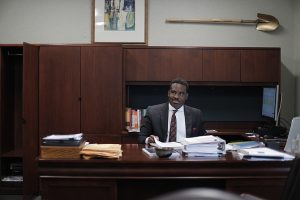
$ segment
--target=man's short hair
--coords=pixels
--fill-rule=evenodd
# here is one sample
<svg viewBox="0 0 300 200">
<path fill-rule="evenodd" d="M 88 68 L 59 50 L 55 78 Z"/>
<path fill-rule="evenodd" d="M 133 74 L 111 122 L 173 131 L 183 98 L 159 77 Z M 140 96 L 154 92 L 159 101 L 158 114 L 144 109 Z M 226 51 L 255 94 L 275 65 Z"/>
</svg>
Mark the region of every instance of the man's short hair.
<svg viewBox="0 0 300 200">
<path fill-rule="evenodd" d="M 176 78 L 172 80 L 170 84 L 170 89 L 171 87 L 171 85 L 175 83 L 176 83 L 186 86 L 186 93 L 188 91 L 189 87 L 189 85 L 187 81 L 181 78 Z"/>
</svg>

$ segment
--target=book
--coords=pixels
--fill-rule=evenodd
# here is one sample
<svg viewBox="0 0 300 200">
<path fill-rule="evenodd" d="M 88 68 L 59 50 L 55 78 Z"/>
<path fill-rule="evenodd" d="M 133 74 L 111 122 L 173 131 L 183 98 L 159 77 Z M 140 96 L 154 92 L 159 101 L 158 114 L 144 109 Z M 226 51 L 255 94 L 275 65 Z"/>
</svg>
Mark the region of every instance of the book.
<svg viewBox="0 0 300 200">
<path fill-rule="evenodd" d="M 206 152 L 192 151 L 188 151 L 184 150 L 182 151 L 183 155 L 183 156 L 190 157 L 221 157 L 222 155 L 222 154 L 215 152 Z"/>
<path fill-rule="evenodd" d="M 271 149 L 267 147 L 261 147 L 257 148 L 241 149 L 239 149 L 238 152 L 243 159 L 249 159 L 253 160 L 257 159 L 261 160 L 264 159 L 268 160 L 268 159 L 287 160 L 293 160 L 295 157 L 286 153 Z"/>
<path fill-rule="evenodd" d="M 79 146 L 84 142 L 83 138 L 83 134 L 81 133 L 77 133 L 79 134 L 54 134 L 47 136 L 43 138 L 42 139 L 42 145 L 45 146 Z"/>
<path fill-rule="evenodd" d="M 241 142 L 236 142 L 228 143 L 228 145 L 231 145 L 233 150 L 244 149 L 252 148 L 261 147 L 265 147 L 265 144 L 263 142 L 253 141 L 243 141 Z"/>
<path fill-rule="evenodd" d="M 78 146 L 67 146 L 63 145 L 57 146 L 45 146 L 47 145 L 40 146 L 41 155 L 40 153 L 40 155 L 42 159 L 62 159 L 60 158 L 67 159 L 79 159 L 80 157 L 80 153 L 81 149 L 85 146 L 85 142 L 83 142 Z"/>
<path fill-rule="evenodd" d="M 182 142 L 180 143 L 184 144 L 184 153 L 188 156 L 209 157 L 213 156 L 215 157 L 220 156 L 225 154 L 225 144 L 226 144 L 225 140 L 224 140 L 219 137 L 210 135 L 205 135 L 207 136 L 201 136 L 188 138 L 184 138 Z"/>
<path fill-rule="evenodd" d="M 43 146 L 79 146 L 85 141 L 82 139 L 80 140 L 43 140 L 42 143 Z"/>
<path fill-rule="evenodd" d="M 157 157 L 156 152 L 154 147 L 145 147 L 141 149 L 143 150 L 142 151 L 150 157 L 156 157 L 156 155 Z"/>
<path fill-rule="evenodd" d="M 81 140 L 83 135 L 83 133 L 80 133 L 76 134 L 53 134 L 45 137 L 42 139 L 46 141 L 55 140 L 59 140 L 63 141 L 70 140 Z"/>
</svg>

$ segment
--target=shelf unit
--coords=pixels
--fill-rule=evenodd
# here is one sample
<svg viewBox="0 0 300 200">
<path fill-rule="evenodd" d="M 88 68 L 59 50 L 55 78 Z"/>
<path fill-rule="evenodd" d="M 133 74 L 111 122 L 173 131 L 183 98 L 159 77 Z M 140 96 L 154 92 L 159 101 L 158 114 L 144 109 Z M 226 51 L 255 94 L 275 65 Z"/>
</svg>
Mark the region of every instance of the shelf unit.
<svg viewBox="0 0 300 200">
<path fill-rule="evenodd" d="M 22 98 L 23 92 L 22 88 L 23 76 L 23 50 L 22 46 L 0 46 L 0 66 L 1 70 L 0 75 L 0 92 L 0 105 L 1 115 L 0 126 L 1 130 L 0 137 L 0 173 L 1 179 L 0 190 L 0 194 L 22 194 L 22 188 L 23 182 L 8 181 L 2 181 L 2 178 L 10 176 L 22 176 L 23 170 L 22 164 L 23 158 L 22 131 Z"/>
</svg>

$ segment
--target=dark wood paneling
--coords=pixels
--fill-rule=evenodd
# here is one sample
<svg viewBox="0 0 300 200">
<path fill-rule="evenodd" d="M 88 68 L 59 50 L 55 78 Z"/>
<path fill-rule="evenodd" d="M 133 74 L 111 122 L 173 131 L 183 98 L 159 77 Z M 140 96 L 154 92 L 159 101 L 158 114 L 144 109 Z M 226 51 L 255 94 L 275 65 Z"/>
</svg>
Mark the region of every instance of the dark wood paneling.
<svg viewBox="0 0 300 200">
<path fill-rule="evenodd" d="M 112 200 L 117 199 L 117 184 L 113 181 L 98 179 L 85 177 L 71 178 L 67 178 L 57 177 L 53 178 L 43 177 L 41 180 L 41 191 L 44 195 L 43 194 L 43 199 L 48 200 L 67 200 L 65 199 L 79 200 L 88 199 L 86 200 L 95 199 L 110 199 Z"/>
<path fill-rule="evenodd" d="M 23 178 L 24 182 L 23 186 L 24 196 L 30 196 L 33 194 L 38 194 L 39 189 L 38 180 L 38 171 L 36 158 L 39 154 L 39 145 L 38 122 L 38 75 L 39 47 L 27 44 L 24 44 L 23 51 L 24 52 L 23 59 L 23 117 L 24 121 L 23 128 Z"/>
<path fill-rule="evenodd" d="M 240 80 L 240 51 L 238 50 L 209 50 L 205 49 L 204 51 L 203 49 L 203 81 L 230 81 L 239 82 Z"/>
<path fill-rule="evenodd" d="M 123 118 L 122 106 L 122 51 L 121 47 L 82 47 L 81 52 L 81 90 L 82 94 L 81 113 L 82 119 L 81 117 L 82 131 L 86 134 L 116 134 L 120 135 L 122 130 L 122 116 Z"/>
<path fill-rule="evenodd" d="M 47 47 L 41 47 L 40 50 L 39 75 L 39 131 L 40 137 L 55 133 L 76 133 L 80 132 L 80 47 L 54 46 L 49 46 Z"/>
<path fill-rule="evenodd" d="M 125 81 L 169 81 L 177 77 L 182 77 L 189 81 L 202 81 L 202 49 L 192 48 L 161 48 L 163 49 L 155 48 L 150 48 L 148 49 L 125 49 L 124 57 L 125 77 Z"/>
<path fill-rule="evenodd" d="M 122 140 L 120 139 L 122 139 L 120 135 L 115 134 L 117 132 L 114 132 L 114 134 L 90 134 L 91 133 L 84 134 L 84 138 L 87 139 L 85 140 L 91 143 L 107 143 L 116 144 L 120 144 Z"/>
<path fill-rule="evenodd" d="M 260 49 L 256 49 L 258 50 L 241 50 L 241 81 L 244 82 L 280 82 L 280 65 L 281 67 L 280 58 L 280 49 L 270 49 L 266 50 Z"/>
</svg>

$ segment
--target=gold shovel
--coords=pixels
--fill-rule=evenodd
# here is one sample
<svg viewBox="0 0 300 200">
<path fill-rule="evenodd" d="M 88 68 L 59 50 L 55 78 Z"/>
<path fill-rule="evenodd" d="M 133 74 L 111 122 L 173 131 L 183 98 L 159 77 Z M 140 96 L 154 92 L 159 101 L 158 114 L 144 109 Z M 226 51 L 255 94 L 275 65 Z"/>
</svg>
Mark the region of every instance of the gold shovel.
<svg viewBox="0 0 300 200">
<path fill-rule="evenodd" d="M 211 19 L 207 20 L 193 19 L 166 19 L 166 22 L 169 23 L 205 23 L 210 24 L 214 23 L 221 24 L 256 24 L 256 30 L 263 31 L 272 31 L 276 30 L 279 26 L 279 21 L 273 16 L 265 14 L 258 13 L 257 15 L 258 19 L 254 20 L 245 20 L 241 19 L 237 20 L 229 19 Z"/>
</svg>

